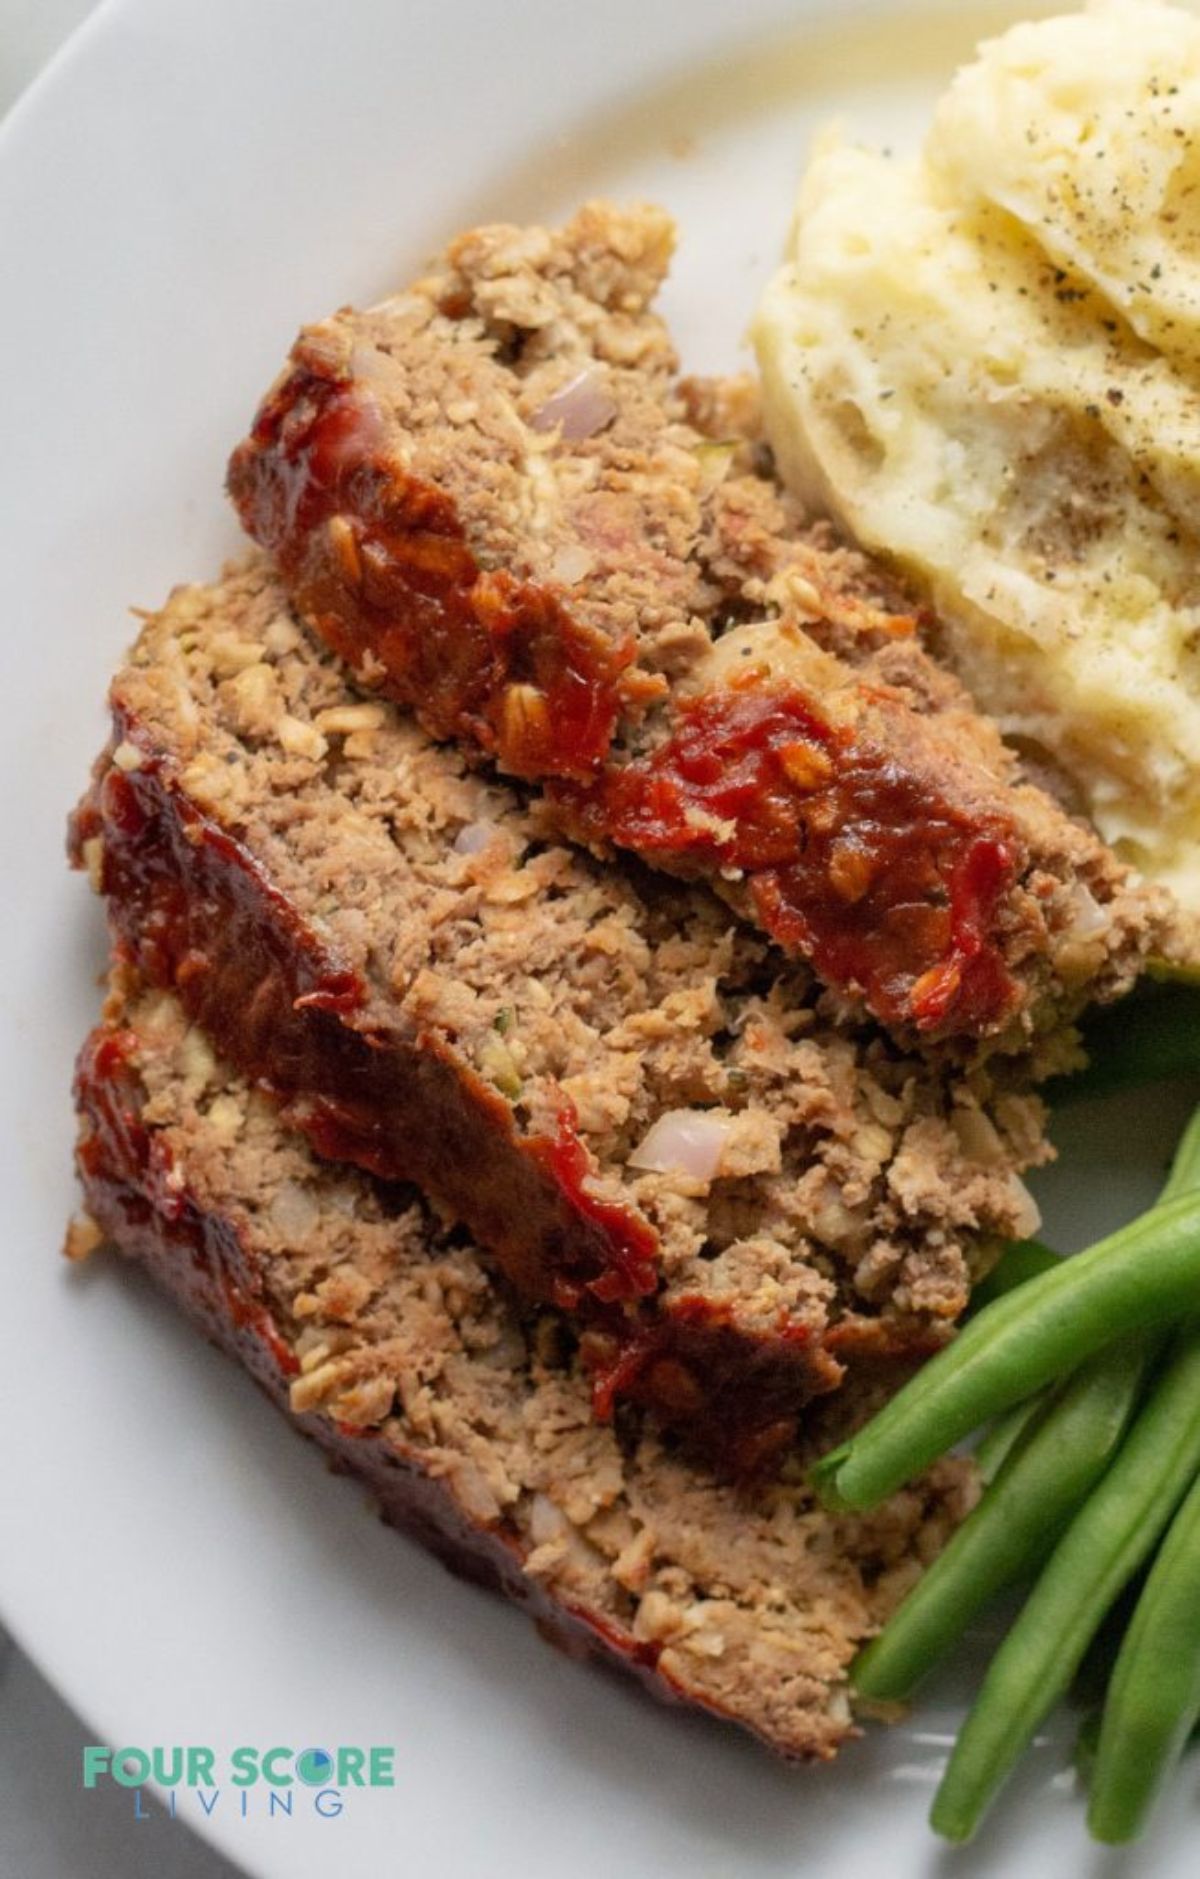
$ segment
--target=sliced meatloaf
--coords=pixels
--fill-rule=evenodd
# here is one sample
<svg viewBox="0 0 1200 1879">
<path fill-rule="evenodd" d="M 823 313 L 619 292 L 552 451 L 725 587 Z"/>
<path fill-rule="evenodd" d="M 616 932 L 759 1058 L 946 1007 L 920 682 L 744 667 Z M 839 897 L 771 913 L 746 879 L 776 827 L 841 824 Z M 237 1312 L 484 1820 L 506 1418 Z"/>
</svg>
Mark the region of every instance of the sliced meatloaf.
<svg viewBox="0 0 1200 1879">
<path fill-rule="evenodd" d="M 725 1488 L 652 1435 L 597 1427 L 571 1337 L 550 1312 L 524 1318 L 497 1289 L 464 1237 L 446 1233 L 409 1193 L 318 1161 L 244 1080 L 225 1069 L 170 996 L 133 993 L 127 1006 L 118 996 L 78 1063 L 79 1169 L 97 1229 L 130 1255 L 344 1467 L 366 1480 L 387 1518 L 412 1531 L 457 1569 L 507 1592 L 564 1640 L 633 1671 L 659 1694 L 736 1722 L 788 1757 L 830 1757 L 852 1729 L 845 1674 L 858 1643 L 878 1626 L 968 1505 L 974 1488 L 966 1463 L 944 1463 L 869 1519 L 836 1517 L 817 1506 L 796 1465 L 790 1478 L 749 1492 Z M 82 1252 L 99 1236 L 80 1221 L 67 1245 Z"/>
<path fill-rule="evenodd" d="M 965 1070 L 906 1053 L 871 1024 L 851 1022 L 799 964 L 788 966 L 710 894 L 644 871 L 632 875 L 553 839 L 535 805 L 467 767 L 458 749 L 434 744 L 406 713 L 351 691 L 342 665 L 299 627 L 265 559 L 256 556 L 212 588 L 183 588 L 151 619 L 112 688 L 113 738 L 72 827 L 73 854 L 106 896 L 118 950 L 154 984 L 171 987 L 237 1069 L 274 1092 L 319 1153 L 417 1184 L 494 1256 L 522 1293 L 577 1314 L 601 1412 L 629 1395 L 720 1439 L 740 1467 L 789 1440 L 802 1403 L 839 1383 L 848 1360 L 926 1351 L 943 1341 L 1002 1237 L 1026 1233 L 1037 1218 L 1018 1171 L 1048 1155 L 1029 1062 L 998 1059 Z"/>
<path fill-rule="evenodd" d="M 272 553 L 302 614 L 365 682 L 413 709 L 430 732 L 541 786 L 558 828 L 601 851 L 614 844 L 668 870 L 713 883 L 736 910 L 895 1030 L 1021 1045 L 1030 1030 L 1128 986 L 1163 903 L 1134 887 L 1094 833 L 1022 778 L 996 732 L 923 649 L 912 607 L 881 572 L 810 525 L 764 474 L 731 421 L 731 403 L 682 388 L 669 336 L 649 305 L 667 267 L 674 231 L 660 210 L 590 205 L 560 232 L 499 226 L 466 233 L 414 288 L 364 312 L 346 310 L 304 332 L 230 465 L 229 486 L 244 526 Z"/>
</svg>

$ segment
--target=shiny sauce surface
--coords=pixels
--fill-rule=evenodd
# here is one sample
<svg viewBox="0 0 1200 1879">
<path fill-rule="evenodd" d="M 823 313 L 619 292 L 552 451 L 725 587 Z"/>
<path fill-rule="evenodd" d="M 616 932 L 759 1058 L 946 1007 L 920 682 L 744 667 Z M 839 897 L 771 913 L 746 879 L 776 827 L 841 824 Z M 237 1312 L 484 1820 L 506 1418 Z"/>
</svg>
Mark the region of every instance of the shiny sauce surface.
<svg viewBox="0 0 1200 1879">
<path fill-rule="evenodd" d="M 830 721 L 817 698 L 770 680 L 733 681 L 693 703 L 673 705 L 668 737 L 647 756 L 622 763 L 616 746 L 623 723 L 662 685 L 634 666 L 633 643 L 616 644 L 577 620 L 561 590 L 479 567 L 450 496 L 406 472 L 369 389 L 297 364 L 262 405 L 253 431 L 230 463 L 230 488 L 246 527 L 273 553 L 299 604 L 336 653 L 416 714 L 434 737 L 465 741 L 518 777 L 544 781 L 572 833 L 702 877 L 716 873 L 744 881 L 748 906 L 767 933 L 833 985 L 858 992 L 881 1021 L 930 1033 L 978 1034 L 1001 1028 L 1021 999 L 996 940 L 997 914 L 1018 869 L 1011 827 L 999 810 L 974 811 L 943 793 L 904 754 L 904 729 L 880 736 Z"/>
<path fill-rule="evenodd" d="M 230 490 L 245 527 L 276 558 L 300 605 L 340 656 L 380 678 L 386 692 L 413 708 L 432 735 L 474 741 L 513 775 L 529 778 L 592 775 L 606 757 L 625 702 L 646 680 L 630 670 L 635 649 L 630 638 L 615 642 L 577 620 L 554 588 L 479 567 L 449 496 L 405 470 L 387 445 L 381 416 L 365 389 L 298 368 L 262 405 L 251 435 L 233 456 L 229 473 Z"/>
<path fill-rule="evenodd" d="M 1013 1008 L 1017 991 L 992 935 L 997 904 L 1014 876 L 1014 855 L 1001 817 L 972 816 L 931 788 L 927 780 L 868 732 L 830 722 L 815 701 L 799 690 L 754 680 L 726 686 L 679 708 L 672 736 L 644 757 L 610 769 L 594 785 L 558 791 L 586 833 L 660 860 L 743 877 L 763 928 L 789 949 L 804 954 L 828 982 L 859 987 L 876 1013 L 888 1022 L 974 1030 L 999 1025 Z"/>
</svg>

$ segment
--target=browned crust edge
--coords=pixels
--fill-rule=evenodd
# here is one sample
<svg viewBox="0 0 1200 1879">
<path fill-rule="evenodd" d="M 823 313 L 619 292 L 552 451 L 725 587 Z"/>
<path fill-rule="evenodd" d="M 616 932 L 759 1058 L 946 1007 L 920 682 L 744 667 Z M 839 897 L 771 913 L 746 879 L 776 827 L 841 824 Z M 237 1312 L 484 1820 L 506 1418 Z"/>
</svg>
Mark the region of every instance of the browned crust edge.
<svg viewBox="0 0 1200 1879">
<path fill-rule="evenodd" d="M 242 845 L 199 807 L 133 714 L 117 709 L 114 739 L 139 748 L 140 766 L 129 775 L 101 757 L 91 791 L 73 817 L 70 848 L 78 866 L 89 839 L 103 837 L 102 877 L 117 953 L 151 983 L 174 991 L 223 1056 L 281 1101 L 286 1119 L 324 1157 L 348 1160 L 385 1179 L 411 1181 L 471 1231 L 525 1296 L 554 1303 L 605 1334 L 597 1350 L 597 1407 L 606 1416 L 619 1396 L 639 1400 L 676 1422 L 681 1407 L 671 1387 L 672 1359 L 703 1380 L 700 1411 L 690 1391 L 684 1418 L 698 1444 L 736 1475 L 766 1467 L 791 1439 L 805 1403 L 837 1387 L 845 1373 L 837 1330 L 825 1341 L 789 1324 L 748 1337 L 704 1301 L 677 1300 L 673 1310 L 656 1309 L 656 1237 L 641 1215 L 612 1202 L 600 1205 L 558 1177 L 552 1140 L 518 1137 L 509 1107 L 435 1036 L 377 1036 L 360 1017 L 366 988 L 318 943 L 312 931 Z M 935 1339 L 918 1323 L 907 1340 L 885 1330 L 861 1332 L 854 1358 L 928 1353 Z"/>
<path fill-rule="evenodd" d="M 78 1060 L 75 1085 L 76 1104 L 87 1126 L 76 1156 L 87 1207 L 100 1229 L 124 1257 L 136 1262 L 206 1338 L 243 1367 L 298 1430 L 323 1448 L 337 1472 L 352 1474 L 368 1487 L 384 1520 L 419 1541 L 457 1575 L 507 1597 L 531 1617 L 546 1638 L 579 1659 L 594 1660 L 632 1675 L 655 1699 L 734 1723 L 783 1759 L 795 1762 L 832 1759 L 836 1747 L 826 1744 L 805 1754 L 784 1748 L 744 1719 L 682 1690 L 658 1662 L 659 1648 L 571 1603 L 554 1598 L 524 1571 L 519 1540 L 502 1526 L 486 1530 L 467 1521 L 443 1484 L 430 1476 L 418 1457 L 371 1431 L 352 1430 L 316 1413 L 294 1414 L 288 1406 L 290 1353 L 271 1323 L 255 1261 L 230 1220 L 206 1210 L 157 1163 L 149 1134 L 137 1120 L 141 1086 L 124 1060 L 120 1034 L 100 1026 L 87 1040 Z"/>
</svg>

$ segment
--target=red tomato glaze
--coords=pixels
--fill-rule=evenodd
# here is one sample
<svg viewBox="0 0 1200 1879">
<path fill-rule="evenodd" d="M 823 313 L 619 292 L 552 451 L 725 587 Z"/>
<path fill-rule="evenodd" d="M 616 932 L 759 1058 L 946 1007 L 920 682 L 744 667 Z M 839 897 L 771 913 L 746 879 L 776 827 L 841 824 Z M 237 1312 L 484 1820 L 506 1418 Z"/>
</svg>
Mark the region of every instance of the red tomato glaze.
<svg viewBox="0 0 1200 1879">
<path fill-rule="evenodd" d="M 250 436 L 235 453 L 229 468 L 229 489 L 247 531 L 274 555 L 300 606 L 332 647 L 357 668 L 375 672 L 386 693 L 413 708 L 436 738 L 468 738 L 518 777 L 589 776 L 603 763 L 625 703 L 647 687 L 646 675 L 631 671 L 634 643 L 627 637 L 618 643 L 577 621 L 556 589 L 481 568 L 467 543 L 451 497 L 409 473 L 385 444 L 383 421 L 367 390 L 298 367 L 263 403 Z"/>
<path fill-rule="evenodd" d="M 932 791 L 926 779 L 868 733 L 831 723 L 806 694 L 756 679 L 728 686 L 680 707 L 675 732 L 647 756 L 610 769 L 590 786 L 557 785 L 554 794 L 588 836 L 706 871 L 735 870 L 746 878 L 758 917 L 774 939 L 807 957 L 828 983 L 859 987 L 874 1011 L 888 1023 L 913 1023 L 921 1030 L 982 1030 L 1002 1023 L 1014 1007 L 1018 993 L 993 937 L 995 908 L 1015 873 L 1013 846 L 1001 818 L 970 814 Z"/>
</svg>

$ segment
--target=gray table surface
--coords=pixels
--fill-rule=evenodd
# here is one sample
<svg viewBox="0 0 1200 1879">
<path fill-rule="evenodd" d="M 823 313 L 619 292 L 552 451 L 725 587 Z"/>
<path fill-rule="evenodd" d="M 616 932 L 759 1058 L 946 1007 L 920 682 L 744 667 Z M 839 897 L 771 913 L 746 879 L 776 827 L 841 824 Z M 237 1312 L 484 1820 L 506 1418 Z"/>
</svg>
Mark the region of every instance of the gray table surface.
<svg viewBox="0 0 1200 1879">
<path fill-rule="evenodd" d="M 170 1822 L 160 1810 L 147 1808 L 148 1819 L 133 1821 L 128 1795 L 115 1789 L 84 1795 L 81 1786 L 81 1748 L 90 1735 L 17 1646 L 0 1630 L 0 1879 L 235 1879 L 235 1869 L 205 1846 L 182 1822 Z M 77 24 L 90 11 L 95 0 L 0 0 L 0 116 L 4 113 Z"/>
</svg>

